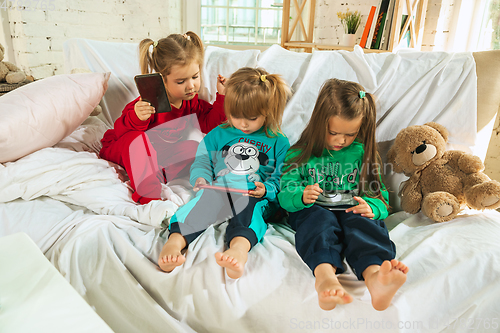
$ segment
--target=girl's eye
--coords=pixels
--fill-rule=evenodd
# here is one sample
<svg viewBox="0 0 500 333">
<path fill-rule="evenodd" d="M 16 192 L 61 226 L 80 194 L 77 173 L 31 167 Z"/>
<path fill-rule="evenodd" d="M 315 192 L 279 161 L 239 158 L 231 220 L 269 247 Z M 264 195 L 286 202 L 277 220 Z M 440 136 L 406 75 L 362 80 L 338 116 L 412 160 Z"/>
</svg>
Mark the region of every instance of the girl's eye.
<svg viewBox="0 0 500 333">
<path fill-rule="evenodd" d="M 200 76 L 196 75 L 192 77 L 192 79 L 196 79 Z"/>
<path fill-rule="evenodd" d="M 179 85 L 184 83 L 184 81 L 178 81 L 177 84 L 179 84 Z"/>
</svg>

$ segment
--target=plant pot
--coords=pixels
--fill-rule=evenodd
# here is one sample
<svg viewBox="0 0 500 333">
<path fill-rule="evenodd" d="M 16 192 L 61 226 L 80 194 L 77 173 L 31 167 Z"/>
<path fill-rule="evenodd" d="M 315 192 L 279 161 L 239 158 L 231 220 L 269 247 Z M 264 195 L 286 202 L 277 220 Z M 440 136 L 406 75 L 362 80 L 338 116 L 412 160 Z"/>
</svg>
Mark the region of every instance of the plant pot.
<svg viewBox="0 0 500 333">
<path fill-rule="evenodd" d="M 354 47 L 356 40 L 356 35 L 354 34 L 345 34 L 343 35 L 342 46 L 353 47 Z"/>
</svg>

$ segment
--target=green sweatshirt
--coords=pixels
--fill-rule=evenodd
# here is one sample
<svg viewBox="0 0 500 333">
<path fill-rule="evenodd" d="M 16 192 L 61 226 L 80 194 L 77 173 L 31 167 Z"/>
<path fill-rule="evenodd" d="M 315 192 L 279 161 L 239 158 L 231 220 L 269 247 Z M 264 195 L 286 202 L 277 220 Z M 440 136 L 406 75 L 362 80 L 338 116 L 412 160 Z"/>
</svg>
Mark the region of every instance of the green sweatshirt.
<svg viewBox="0 0 500 333">
<path fill-rule="evenodd" d="M 305 205 L 302 200 L 302 196 L 306 186 L 318 183 L 325 193 L 333 191 L 357 191 L 359 179 L 364 153 L 364 146 L 361 142 L 354 141 L 350 146 L 346 147 L 339 151 L 325 149 L 320 157 L 313 156 L 303 165 L 283 174 L 280 183 L 281 191 L 278 195 L 278 199 L 282 207 L 289 212 L 295 212 L 312 206 L 313 204 Z M 385 219 L 389 214 L 387 208 L 382 200 L 365 196 L 362 194 L 361 196 L 370 206 L 374 214 L 374 219 Z M 285 161 L 285 165 L 302 151 L 298 149 L 288 151 Z M 388 192 L 383 183 L 381 181 L 381 192 L 384 199 L 388 202 Z M 321 204 L 317 200 L 316 204 Z"/>
</svg>

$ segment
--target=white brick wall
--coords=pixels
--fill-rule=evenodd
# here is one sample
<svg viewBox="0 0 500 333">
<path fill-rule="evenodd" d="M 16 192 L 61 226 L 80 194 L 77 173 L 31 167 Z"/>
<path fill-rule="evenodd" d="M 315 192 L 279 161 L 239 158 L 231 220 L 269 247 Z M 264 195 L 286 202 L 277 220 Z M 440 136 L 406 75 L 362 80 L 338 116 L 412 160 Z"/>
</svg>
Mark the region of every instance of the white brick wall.
<svg viewBox="0 0 500 333">
<path fill-rule="evenodd" d="M 351 11 L 359 11 L 362 15 L 362 20 L 359 28 L 356 34 L 357 38 L 356 44 L 360 41 L 367 18 L 371 8 L 371 6 L 377 6 L 379 1 L 377 0 L 350 1 L 320 0 L 316 2 L 315 21 L 315 29 L 314 36 L 315 42 L 331 45 L 340 45 L 344 31 L 340 21 L 337 16 L 337 12 L 346 12 L 348 8 Z"/>
<path fill-rule="evenodd" d="M 14 52 L 14 59 L 10 59 L 28 73 L 37 78 L 63 73 L 62 44 L 69 38 L 78 37 L 109 41 L 137 42 L 146 37 L 157 39 L 172 33 L 180 33 L 182 28 L 182 0 L 151 0 L 146 2 L 137 0 L 51 0 L 56 10 L 41 10 L 41 0 L 36 8 L 26 8 L 19 10 L 17 1 L 9 1 L 8 19 Z M 343 29 L 337 17 L 337 11 L 357 10 L 362 13 L 362 22 L 357 34 L 359 43 L 371 5 L 378 5 L 379 0 L 360 0 L 354 1 L 318 0 L 316 6 L 315 30 L 314 35 L 315 41 L 326 44 L 340 44 L 343 33 Z M 423 41 L 422 50 L 445 50 L 448 36 L 448 28 L 451 18 L 454 0 L 429 0 Z M 45 0 L 44 4 L 48 5 L 50 0 Z"/>
<path fill-rule="evenodd" d="M 181 5 L 182 0 L 151 0 L 147 1 L 133 0 L 52 0 L 55 10 L 41 10 L 41 0 L 36 8 L 26 8 L 19 10 L 16 1 L 9 1 L 8 18 L 15 58 L 10 60 L 23 69 L 27 73 L 33 75 L 36 79 L 63 73 L 63 43 L 70 38 L 86 38 L 105 41 L 128 42 L 138 42 L 144 38 L 158 39 L 166 36 L 171 33 L 181 33 L 182 21 Z M 48 6 L 50 1 L 45 0 L 44 4 Z"/>
</svg>

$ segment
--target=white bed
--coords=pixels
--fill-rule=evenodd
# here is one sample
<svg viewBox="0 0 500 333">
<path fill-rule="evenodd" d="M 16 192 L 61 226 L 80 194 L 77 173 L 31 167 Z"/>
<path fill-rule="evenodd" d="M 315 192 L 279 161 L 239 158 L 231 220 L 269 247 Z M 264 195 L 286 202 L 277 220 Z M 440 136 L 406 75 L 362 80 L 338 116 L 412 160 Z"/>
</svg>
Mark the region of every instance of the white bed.
<svg viewBox="0 0 500 333">
<path fill-rule="evenodd" d="M 27 233 L 51 262 L 115 332 L 334 332 L 467 332 L 473 328 L 480 332 L 500 332 L 500 245 L 500 213 L 467 210 L 450 222 L 434 224 L 421 214 L 394 213 L 386 220 L 397 248 L 397 257 L 410 267 L 407 281 L 386 311 L 378 312 L 372 308 L 367 290 L 351 273 L 341 275 L 340 279 L 354 298 L 353 303 L 325 312 L 318 307 L 313 275 L 294 250 L 294 233 L 284 224 L 270 224 L 264 240 L 250 251 L 244 275 L 238 280 L 229 279 L 214 259 L 214 253 L 222 249 L 225 223 L 211 227 L 190 245 L 186 263 L 169 274 L 160 271 L 156 264 L 159 252 L 165 241 L 160 235 L 160 223 L 170 217 L 193 194 L 185 180 L 170 185 L 163 193 L 171 199 L 138 206 L 131 199 L 130 189 L 123 180 L 123 170 L 96 156 L 102 134 L 120 114 L 124 105 L 137 96 L 132 77 L 138 73 L 137 44 L 123 44 L 74 39 L 65 44 L 67 72 L 74 68 L 87 68 L 96 73 L 112 72 L 110 76 L 102 74 L 80 74 L 89 75 L 107 90 L 103 100 L 104 112 L 99 118 L 92 117 L 76 128 L 86 116 L 68 125 L 70 136 L 63 133 L 44 148 L 34 148 L 24 157 L 0 164 L 0 237 L 20 232 Z M 399 130 L 409 125 L 435 121 L 445 124 L 450 131 L 450 147 L 470 150 L 484 158 L 485 150 L 478 143 L 476 112 L 476 64 L 472 54 L 405 52 L 394 54 L 364 54 L 360 48 L 352 52 L 321 51 L 310 54 L 294 53 L 275 46 L 266 51 L 232 51 L 211 47 L 206 50 L 202 98 L 213 100 L 215 96 L 215 76 L 219 73 L 227 77 L 240 66 L 261 66 L 270 72 L 282 74 L 295 92 L 285 112 L 283 129 L 293 143 L 305 125 L 322 82 L 329 77 L 357 80 L 380 99 L 378 137 L 382 150 L 387 149 Z M 102 96 L 103 90 L 85 98 L 92 101 L 79 107 L 89 114 Z M 393 191 L 404 177 L 391 174 L 387 183 Z M 74 98 L 81 98 L 82 89 L 70 90 Z M 65 105 L 65 112 L 72 112 L 74 100 Z M 397 199 L 392 195 L 392 205 L 398 209 Z M 0 98 L 0 108 L 4 108 L 5 100 Z M 48 96 L 36 96 L 45 102 Z M 28 320 L 38 320 L 35 313 Z"/>
</svg>

